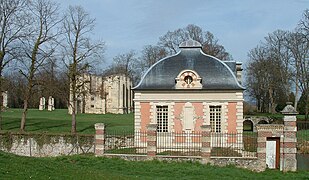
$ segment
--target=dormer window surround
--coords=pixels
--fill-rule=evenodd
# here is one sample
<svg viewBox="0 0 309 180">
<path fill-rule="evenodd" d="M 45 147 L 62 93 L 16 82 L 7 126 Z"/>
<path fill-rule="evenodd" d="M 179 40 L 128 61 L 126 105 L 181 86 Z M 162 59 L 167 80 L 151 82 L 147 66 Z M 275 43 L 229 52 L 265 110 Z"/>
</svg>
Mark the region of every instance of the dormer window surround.
<svg viewBox="0 0 309 180">
<path fill-rule="evenodd" d="M 202 89 L 201 78 L 195 71 L 191 70 L 184 70 L 179 73 L 179 75 L 175 78 L 176 82 L 175 89 Z"/>
</svg>

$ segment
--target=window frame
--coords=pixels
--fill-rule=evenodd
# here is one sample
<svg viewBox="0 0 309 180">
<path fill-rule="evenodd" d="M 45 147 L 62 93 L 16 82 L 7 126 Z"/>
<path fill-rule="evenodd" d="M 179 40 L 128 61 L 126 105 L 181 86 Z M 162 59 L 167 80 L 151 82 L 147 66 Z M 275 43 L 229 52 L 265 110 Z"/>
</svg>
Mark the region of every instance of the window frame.
<svg viewBox="0 0 309 180">
<path fill-rule="evenodd" d="M 222 117 L 223 109 L 222 105 L 209 105 L 209 121 L 210 119 L 211 132 L 216 133 L 222 133 L 222 129 L 223 119 Z M 217 110 L 220 109 L 219 111 Z"/>
<path fill-rule="evenodd" d="M 157 132 L 160 133 L 165 133 L 170 131 L 169 128 L 170 123 L 169 120 L 169 107 L 168 105 L 164 105 L 159 104 L 155 105 L 155 118 L 157 126 Z M 159 117 L 159 113 L 163 113 L 160 115 Z M 163 118 L 161 119 L 159 121 L 159 118 Z M 159 111 L 157 110 L 162 109 Z"/>
</svg>

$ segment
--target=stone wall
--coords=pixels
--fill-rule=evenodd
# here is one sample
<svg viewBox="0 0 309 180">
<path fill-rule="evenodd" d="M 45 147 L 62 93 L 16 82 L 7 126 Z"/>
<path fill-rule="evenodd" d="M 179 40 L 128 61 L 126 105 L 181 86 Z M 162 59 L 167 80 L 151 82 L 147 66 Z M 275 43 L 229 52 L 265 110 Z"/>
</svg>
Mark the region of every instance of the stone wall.
<svg viewBox="0 0 309 180">
<path fill-rule="evenodd" d="M 233 165 L 240 168 L 243 168 L 259 172 L 264 170 L 263 163 L 256 158 L 211 158 L 210 163 L 210 164 L 218 166 L 222 166 Z"/>
<path fill-rule="evenodd" d="M 64 155 L 68 155 L 90 153 L 94 153 L 95 149 L 94 140 L 94 136 L 78 136 L 80 137 L 72 136 L 46 135 L 40 134 L 32 135 L 10 134 L 0 134 L 0 150 L 18 155 L 24 156 L 41 157 L 48 157 Z"/>
<path fill-rule="evenodd" d="M 260 161 L 256 158 L 216 158 L 212 157 L 208 163 L 212 165 L 217 166 L 223 167 L 225 166 L 232 165 L 239 168 L 243 168 L 258 172 L 264 171 L 265 170 L 261 165 L 261 161 Z M 126 154 L 128 155 L 120 154 L 107 154 L 103 156 L 113 158 L 117 157 L 125 160 L 132 161 L 143 161 L 155 159 L 155 160 L 169 162 L 185 162 L 183 161 L 197 162 L 204 163 L 203 159 L 202 158 L 197 156 L 195 157 L 187 157 L 165 156 L 159 155 L 154 158 L 149 158 L 149 156 L 145 155 L 132 155 Z"/>
</svg>

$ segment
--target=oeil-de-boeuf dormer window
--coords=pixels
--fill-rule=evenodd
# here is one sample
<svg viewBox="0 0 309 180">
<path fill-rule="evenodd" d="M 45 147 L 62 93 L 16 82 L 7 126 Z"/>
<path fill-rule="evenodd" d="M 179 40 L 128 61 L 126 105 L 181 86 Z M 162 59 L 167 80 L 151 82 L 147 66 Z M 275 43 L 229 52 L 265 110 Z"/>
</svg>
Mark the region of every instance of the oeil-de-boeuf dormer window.
<svg viewBox="0 0 309 180">
<path fill-rule="evenodd" d="M 168 106 L 156 106 L 156 112 L 157 128 L 157 132 L 168 132 Z"/>
<path fill-rule="evenodd" d="M 175 79 L 176 85 L 175 83 L 175 88 L 178 89 L 201 89 L 202 87 L 201 80 L 202 80 L 200 76 L 195 71 L 191 70 L 182 70 Z"/>
</svg>

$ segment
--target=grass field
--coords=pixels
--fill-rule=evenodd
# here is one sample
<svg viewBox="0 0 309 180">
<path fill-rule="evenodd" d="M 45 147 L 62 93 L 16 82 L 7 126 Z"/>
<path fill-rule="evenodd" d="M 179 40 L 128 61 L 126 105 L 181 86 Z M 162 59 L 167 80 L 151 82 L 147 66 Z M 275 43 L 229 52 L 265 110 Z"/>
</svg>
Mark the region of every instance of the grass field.
<svg viewBox="0 0 309 180">
<path fill-rule="evenodd" d="M 71 115 L 67 114 L 67 109 L 57 109 L 52 112 L 46 111 L 40 111 L 36 109 L 29 109 L 28 112 L 26 124 L 26 132 L 33 132 L 64 133 L 70 133 L 71 127 Z M 77 114 L 77 132 L 81 134 L 94 134 L 94 123 L 105 123 L 107 132 L 123 131 L 128 132 L 132 132 L 134 128 L 134 117 L 133 113 L 129 114 L 100 114 Z M 2 132 L 10 131 L 11 132 L 15 132 L 19 131 L 22 109 L 8 109 L 7 111 L 2 113 L 3 121 L 1 122 L 2 126 Z M 276 114 L 272 117 L 280 118 L 284 117 L 280 114 Z M 304 117 L 304 115 L 298 115 L 297 119 L 302 120 Z M 269 114 L 259 114 L 257 115 L 272 116 Z"/>
<path fill-rule="evenodd" d="M 71 127 L 71 115 L 67 114 L 67 109 L 58 109 L 52 112 L 46 111 L 40 111 L 36 109 L 29 109 L 28 112 L 26 124 L 26 132 L 37 132 L 60 133 L 70 133 Z M 107 131 L 133 131 L 134 118 L 134 114 L 107 114 L 103 115 L 91 114 L 77 114 L 77 132 L 83 134 L 95 134 L 94 125 L 96 123 L 105 123 Z M 3 120 L 2 123 L 2 127 L 3 131 L 19 131 L 20 126 L 20 122 L 22 111 L 21 109 L 8 109 L 7 111 L 2 113 Z"/>
<path fill-rule="evenodd" d="M 231 166 L 225 167 L 219 167 L 190 162 L 184 162 L 180 163 L 174 162 L 144 161 L 127 161 L 119 159 L 111 159 L 99 157 L 95 157 L 92 155 L 66 156 L 51 158 L 38 158 L 22 157 L 1 152 L 0 153 L 0 179 L 84 179 L 165 179 L 282 179 L 308 179 L 309 175 L 309 171 L 301 171 L 294 173 L 283 173 L 277 170 L 270 170 L 260 173 L 252 172 L 248 170 L 236 168 Z"/>
</svg>

